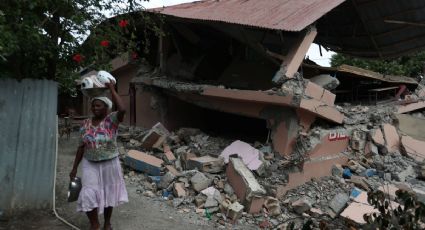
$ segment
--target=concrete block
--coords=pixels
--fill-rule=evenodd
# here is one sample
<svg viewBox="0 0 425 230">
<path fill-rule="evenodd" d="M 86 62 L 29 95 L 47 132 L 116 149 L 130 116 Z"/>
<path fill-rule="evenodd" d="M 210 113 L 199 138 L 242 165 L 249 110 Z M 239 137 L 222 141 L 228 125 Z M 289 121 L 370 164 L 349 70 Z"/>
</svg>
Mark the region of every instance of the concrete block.
<svg viewBox="0 0 425 230">
<path fill-rule="evenodd" d="M 225 164 L 229 163 L 229 156 L 235 154 L 237 154 L 242 160 L 245 165 L 251 170 L 258 170 L 261 166 L 262 168 L 263 163 L 260 159 L 260 150 L 256 149 L 247 143 L 238 140 L 236 141 L 235 141 L 224 149 L 220 155 L 222 157 L 223 157 Z"/>
<path fill-rule="evenodd" d="M 352 202 L 340 215 L 340 216 L 361 225 L 366 223 L 366 222 L 363 217 L 363 215 L 367 214 L 378 213 L 379 211 L 372 206 L 367 204 L 362 203 Z"/>
<path fill-rule="evenodd" d="M 250 213 L 260 213 L 262 210 L 263 205 L 265 201 L 265 198 L 262 196 L 258 196 L 256 195 L 252 197 L 248 200 L 246 200 L 243 203 L 245 207 L 247 212 Z"/>
<path fill-rule="evenodd" d="M 167 162 L 171 163 L 175 161 L 176 159 L 176 158 L 171 150 L 170 151 L 168 146 L 168 148 L 164 146 L 164 155 Z"/>
<path fill-rule="evenodd" d="M 174 183 L 173 190 L 175 196 L 178 197 L 186 197 L 187 195 L 187 194 L 184 183 Z"/>
<path fill-rule="evenodd" d="M 146 149 L 151 149 L 157 142 L 161 137 L 161 135 L 155 131 L 151 130 L 143 137 L 141 146 Z"/>
<path fill-rule="evenodd" d="M 206 177 L 203 173 L 199 172 L 192 176 L 190 180 L 190 181 L 194 190 L 198 192 L 199 192 L 207 188 L 208 188 L 212 181 L 212 180 Z"/>
<path fill-rule="evenodd" d="M 238 202 L 234 202 L 228 206 L 226 216 L 232 220 L 236 220 L 240 218 L 242 215 L 244 208 L 245 207 Z"/>
<path fill-rule="evenodd" d="M 198 170 L 202 172 L 213 173 L 217 173 L 222 171 L 224 166 L 224 162 L 223 158 L 217 158 L 209 156 L 202 156 L 204 157 L 189 158 L 187 162 L 187 169 L 189 170 L 197 168 Z"/>
<path fill-rule="evenodd" d="M 347 204 L 348 200 L 349 202 L 349 197 L 347 194 L 343 193 L 338 193 L 340 194 L 335 195 L 333 199 L 330 201 L 329 206 L 336 214 L 338 214 L 344 209 Z"/>
<path fill-rule="evenodd" d="M 385 145 L 389 153 L 390 152 L 395 152 L 400 150 L 400 138 L 396 129 L 393 125 L 388 124 L 384 124 L 383 126 L 384 138 L 386 143 Z"/>
<path fill-rule="evenodd" d="M 358 187 L 364 190 L 369 191 L 370 191 L 370 188 L 366 181 L 366 178 L 358 176 L 353 175 L 349 180 L 351 182 Z"/>
<path fill-rule="evenodd" d="M 227 167 L 226 172 L 229 184 L 231 185 L 237 196 L 241 201 L 248 200 L 256 195 L 260 196 L 266 194 L 265 189 L 260 185 L 251 171 L 250 171 L 240 158 L 230 158 L 230 162 Z"/>
<path fill-rule="evenodd" d="M 134 150 L 130 150 L 124 160 L 125 164 L 130 167 L 137 171 L 144 172 L 150 175 L 157 176 L 159 176 L 161 172 L 161 168 L 164 162 L 162 160 L 148 154 Z"/>
<path fill-rule="evenodd" d="M 409 136 L 402 136 L 401 141 L 402 148 L 401 148 L 403 153 L 419 162 L 423 162 L 425 159 L 425 141 L 423 141 L 417 140 Z"/>
</svg>

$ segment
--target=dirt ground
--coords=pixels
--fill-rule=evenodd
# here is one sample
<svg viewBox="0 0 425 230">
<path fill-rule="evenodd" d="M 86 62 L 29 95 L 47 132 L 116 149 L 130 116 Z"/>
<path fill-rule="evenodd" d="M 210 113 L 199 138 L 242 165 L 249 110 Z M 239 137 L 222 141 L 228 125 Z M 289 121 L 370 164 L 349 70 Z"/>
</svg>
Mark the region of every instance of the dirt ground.
<svg viewBox="0 0 425 230">
<path fill-rule="evenodd" d="M 180 213 L 172 207 L 170 207 L 160 198 L 149 198 L 141 195 L 136 192 L 137 186 L 127 183 L 127 188 L 129 196 L 129 203 L 125 204 L 114 209 L 112 220 L 113 228 L 117 230 L 156 229 L 204 229 L 216 229 L 213 224 L 204 217 L 202 217 L 192 211 L 188 213 Z M 67 188 L 69 180 L 69 174 L 75 154 L 77 143 L 77 136 L 74 132 L 70 140 L 62 139 L 59 140 L 59 147 L 56 186 L 56 208 L 58 213 L 69 222 L 77 226 L 81 229 L 89 229 L 88 220 L 84 213 L 80 213 L 76 212 L 76 202 L 70 203 L 66 202 L 67 194 Z M 52 211 L 35 211 L 22 214 L 6 220 L 0 220 L 0 230 L 4 230 L 9 229 L 13 230 L 28 229 L 42 230 L 46 229 L 53 230 L 61 230 L 72 229 L 55 218 Z M 103 223 L 103 216 L 100 216 L 101 223 Z M 79 170 L 78 174 L 82 173 Z"/>
</svg>

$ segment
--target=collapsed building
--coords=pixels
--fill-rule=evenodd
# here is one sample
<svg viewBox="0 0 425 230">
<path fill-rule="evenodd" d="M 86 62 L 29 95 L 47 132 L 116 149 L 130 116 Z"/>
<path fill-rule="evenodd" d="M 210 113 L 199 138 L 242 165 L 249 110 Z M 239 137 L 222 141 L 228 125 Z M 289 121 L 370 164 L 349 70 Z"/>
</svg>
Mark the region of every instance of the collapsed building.
<svg viewBox="0 0 425 230">
<path fill-rule="evenodd" d="M 197 128 L 215 136 L 223 136 L 252 143 L 258 141 L 271 147 L 279 159 L 286 159 L 295 165 L 284 170 L 288 176 L 286 184 L 275 188 L 275 197 L 280 198 L 288 191 L 314 178 L 330 175 L 332 167 L 337 164 L 347 164 L 349 157 L 348 150 L 365 154 L 380 151 L 403 151 L 410 156 L 421 161 L 425 157 L 422 127 L 425 122 L 419 117 L 425 107 L 423 83 L 409 77 L 384 75 L 351 66 L 323 67 L 304 59 L 308 49 L 313 42 L 342 53 L 369 58 L 395 57 L 425 46 L 425 40 L 419 38 L 424 29 L 407 24 L 393 22 L 419 20 L 419 1 L 363 1 L 323 0 L 301 1 L 217 1 L 207 0 L 147 11 L 153 17 L 160 14 L 159 24 L 165 36 L 150 37 L 155 47 L 142 65 L 136 65 L 127 60 L 115 59 L 112 73 L 117 79 L 118 91 L 126 100 L 129 113 L 126 124 L 139 126 L 150 127 L 159 122 L 169 130 L 176 130 L 182 127 Z M 236 160 L 230 160 L 233 165 L 241 163 Z M 415 117 L 406 114 L 416 113 Z"/>
</svg>

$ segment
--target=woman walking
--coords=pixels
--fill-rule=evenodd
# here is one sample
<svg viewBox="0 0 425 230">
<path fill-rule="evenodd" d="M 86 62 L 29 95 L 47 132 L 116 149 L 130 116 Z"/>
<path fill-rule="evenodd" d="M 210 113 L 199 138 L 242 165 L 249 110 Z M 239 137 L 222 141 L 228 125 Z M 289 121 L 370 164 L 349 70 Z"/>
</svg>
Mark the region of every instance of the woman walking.
<svg viewBox="0 0 425 230">
<path fill-rule="evenodd" d="M 106 97 L 96 97 L 91 100 L 91 110 L 94 116 L 85 120 L 81 128 L 81 140 L 77 151 L 72 170 L 70 174 L 70 178 L 74 178 L 77 173 L 78 165 L 82 163 L 82 188 L 77 203 L 77 211 L 86 212 L 90 222 L 91 230 L 96 230 L 100 229 L 100 225 L 98 215 L 104 213 L 104 230 L 112 229 L 111 223 L 111 219 L 113 208 L 123 203 L 128 202 L 128 197 L 123 178 L 121 166 L 118 157 L 118 153 L 116 140 L 118 127 L 119 123 L 123 121 L 125 110 L 121 99 L 115 89 L 115 84 L 111 83 L 105 83 L 111 92 L 113 104 L 115 103 L 118 111 L 114 112 L 108 113 L 112 106 L 112 102 Z"/>
</svg>

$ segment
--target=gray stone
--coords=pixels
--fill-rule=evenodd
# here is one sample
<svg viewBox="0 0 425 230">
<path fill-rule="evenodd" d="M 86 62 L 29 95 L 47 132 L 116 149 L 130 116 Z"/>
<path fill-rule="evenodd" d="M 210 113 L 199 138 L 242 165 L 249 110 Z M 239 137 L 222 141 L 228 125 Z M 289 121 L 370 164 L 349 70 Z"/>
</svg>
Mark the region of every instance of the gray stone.
<svg viewBox="0 0 425 230">
<path fill-rule="evenodd" d="M 413 177 L 415 176 L 415 172 L 412 166 L 410 164 L 406 169 L 399 173 L 397 175 L 396 179 L 401 182 L 405 182 L 407 177 Z"/>
<path fill-rule="evenodd" d="M 219 204 L 217 200 L 212 196 L 208 196 L 206 201 L 204 205 L 205 208 L 210 208 L 217 207 Z"/>
<path fill-rule="evenodd" d="M 224 186 L 224 192 L 228 195 L 230 196 L 234 194 L 234 191 L 230 184 L 226 183 Z"/>
<path fill-rule="evenodd" d="M 385 173 L 384 175 L 384 179 L 387 181 L 391 181 L 392 179 L 391 173 Z"/>
<path fill-rule="evenodd" d="M 305 198 L 302 198 L 296 201 L 291 204 L 295 212 L 301 215 L 303 213 L 311 209 L 312 205 L 311 201 Z"/>
<path fill-rule="evenodd" d="M 162 175 L 160 182 L 158 184 L 158 188 L 164 189 L 162 188 L 167 188 L 174 179 L 176 178 L 175 175 L 170 172 L 167 172 L 163 177 Z"/>
<path fill-rule="evenodd" d="M 335 195 L 333 199 L 330 201 L 329 206 L 336 214 L 339 214 L 344 208 L 349 200 L 349 196 L 347 194 L 343 193 L 338 193 L 340 194 Z"/>
<path fill-rule="evenodd" d="M 212 181 L 212 180 L 206 177 L 203 173 L 199 172 L 197 172 L 190 180 L 190 181 L 192 184 L 193 189 L 198 192 L 202 191 L 204 189 L 208 188 Z"/>
</svg>

